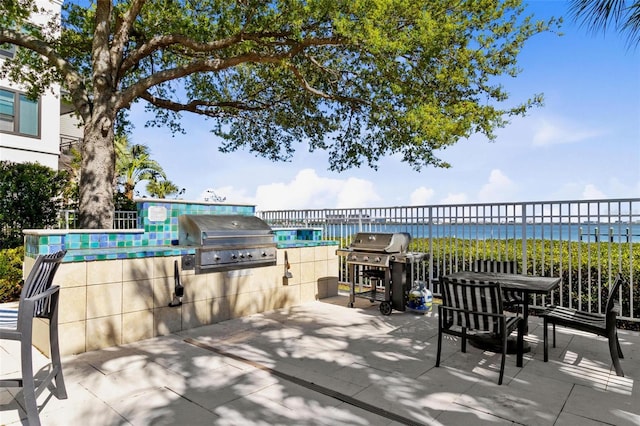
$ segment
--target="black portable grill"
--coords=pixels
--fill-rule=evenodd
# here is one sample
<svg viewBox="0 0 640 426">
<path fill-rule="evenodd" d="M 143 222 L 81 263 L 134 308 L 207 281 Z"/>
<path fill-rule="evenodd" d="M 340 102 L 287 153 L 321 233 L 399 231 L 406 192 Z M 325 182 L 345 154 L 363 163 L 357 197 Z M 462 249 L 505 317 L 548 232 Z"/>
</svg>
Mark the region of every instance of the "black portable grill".
<svg viewBox="0 0 640 426">
<path fill-rule="evenodd" d="M 258 217 L 246 215 L 181 215 L 178 219 L 180 245 L 197 246 L 195 257 L 195 267 L 196 273 L 222 271 L 275 265 L 277 251 L 273 232 L 269 225 Z"/>
<path fill-rule="evenodd" d="M 353 307 L 356 297 L 367 298 L 373 301 L 379 301 L 381 314 L 390 315 L 393 309 L 404 311 L 406 307 L 406 301 L 412 279 L 411 275 L 412 271 L 411 265 L 424 260 L 428 255 L 424 253 L 408 252 L 411 237 L 409 233 L 386 233 L 362 232 L 355 235 L 351 244 L 346 248 L 336 250 L 336 254 L 345 258 L 348 269 L 350 292 L 349 306 Z M 357 292 L 356 289 L 359 278 L 369 282 L 370 290 Z M 377 288 L 377 283 L 382 283 L 384 291 L 380 292 Z"/>
</svg>

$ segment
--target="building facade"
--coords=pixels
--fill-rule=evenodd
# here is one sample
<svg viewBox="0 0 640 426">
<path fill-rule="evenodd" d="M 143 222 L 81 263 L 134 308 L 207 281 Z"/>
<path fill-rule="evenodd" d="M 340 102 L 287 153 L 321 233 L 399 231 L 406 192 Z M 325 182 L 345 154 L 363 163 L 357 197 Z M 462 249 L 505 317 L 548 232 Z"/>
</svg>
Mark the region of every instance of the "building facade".
<svg viewBox="0 0 640 426">
<path fill-rule="evenodd" d="M 24 86 L 6 79 L 0 79 L 0 161 L 6 161 L 23 163 L 28 162 L 38 163 L 50 167 L 55 170 L 59 169 L 60 155 L 70 147 L 81 142 L 83 131 L 78 125 L 79 121 L 71 109 L 61 101 L 60 87 L 57 85 L 48 90 L 37 99 L 29 99 Z M 39 0 L 38 4 L 51 13 L 60 13 L 62 0 Z M 0 49 L 0 62 L 14 56 L 15 46 L 3 45 Z M 32 17 L 35 24 L 44 24 L 51 15 L 43 14 Z"/>
</svg>

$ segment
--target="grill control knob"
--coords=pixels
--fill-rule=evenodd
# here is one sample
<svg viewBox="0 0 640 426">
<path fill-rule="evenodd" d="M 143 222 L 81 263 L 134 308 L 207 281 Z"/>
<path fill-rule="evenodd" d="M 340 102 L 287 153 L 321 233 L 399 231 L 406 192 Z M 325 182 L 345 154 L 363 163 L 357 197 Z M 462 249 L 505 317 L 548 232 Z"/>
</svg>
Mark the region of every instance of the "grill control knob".
<svg viewBox="0 0 640 426">
<path fill-rule="evenodd" d="M 247 257 L 250 259 L 253 257 L 251 253 L 247 253 Z"/>
<path fill-rule="evenodd" d="M 266 252 L 263 251 L 261 255 L 263 257 L 267 257 L 268 256 Z"/>
<path fill-rule="evenodd" d="M 244 259 L 245 257 L 245 256 L 242 252 L 240 255 L 240 258 Z"/>
<path fill-rule="evenodd" d="M 236 258 L 237 260 L 237 255 L 235 254 L 233 254 L 232 253 L 231 258 L 235 260 Z"/>
<path fill-rule="evenodd" d="M 380 257 L 376 257 L 374 260 L 375 262 L 380 263 L 382 259 Z"/>
<path fill-rule="evenodd" d="M 368 261 L 369 259 L 369 257 L 368 256 L 364 256 L 363 259 L 363 261 Z"/>
</svg>

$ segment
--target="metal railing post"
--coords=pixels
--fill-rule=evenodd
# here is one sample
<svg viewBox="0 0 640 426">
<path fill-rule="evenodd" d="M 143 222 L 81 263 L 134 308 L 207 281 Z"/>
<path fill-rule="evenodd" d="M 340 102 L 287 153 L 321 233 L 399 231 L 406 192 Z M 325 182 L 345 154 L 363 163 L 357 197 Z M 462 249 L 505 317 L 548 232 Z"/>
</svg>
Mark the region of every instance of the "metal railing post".
<svg viewBox="0 0 640 426">
<path fill-rule="evenodd" d="M 521 207 L 522 214 L 521 215 L 521 245 L 522 267 L 522 273 L 526 275 L 528 270 L 528 263 L 527 244 L 528 244 L 526 228 L 527 226 L 527 205 L 522 202 Z"/>
</svg>

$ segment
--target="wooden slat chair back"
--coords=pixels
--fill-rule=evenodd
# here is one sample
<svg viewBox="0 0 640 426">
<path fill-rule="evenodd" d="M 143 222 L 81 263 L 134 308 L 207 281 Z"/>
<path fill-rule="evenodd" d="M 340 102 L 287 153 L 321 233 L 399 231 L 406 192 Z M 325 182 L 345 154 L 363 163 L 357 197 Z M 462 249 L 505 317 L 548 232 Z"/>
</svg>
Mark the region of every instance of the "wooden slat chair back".
<svg viewBox="0 0 640 426">
<path fill-rule="evenodd" d="M 52 285 L 55 274 L 66 251 L 61 251 L 48 255 L 41 255 L 37 257 L 30 273 L 25 281 L 21 294 L 16 321 L 11 323 L 3 323 L 0 329 L 0 339 L 21 341 L 21 378 L 0 380 L 0 387 L 22 387 L 28 424 L 33 426 L 40 425 L 38 409 L 36 398 L 44 389 L 55 381 L 56 396 L 60 399 L 66 399 L 67 395 L 63 377 L 59 351 L 58 332 L 58 308 L 59 286 Z M 51 369 L 47 376 L 36 386 L 34 375 L 32 359 L 32 335 L 34 318 L 43 318 L 49 320 L 49 331 L 51 363 Z"/>
<path fill-rule="evenodd" d="M 585 332 L 592 333 L 600 336 L 607 337 L 611 357 L 614 368 L 618 376 L 625 376 L 619 360 L 624 358 L 619 342 L 617 332 L 617 316 L 620 312 L 620 307 L 618 301 L 618 294 L 620 287 L 624 281 L 620 274 L 618 274 L 609 294 L 604 314 L 589 312 L 585 312 L 570 308 L 558 306 L 550 306 L 542 313 L 544 330 L 544 361 L 548 362 L 548 325 L 552 323 L 553 329 L 553 347 L 556 348 L 556 325 L 559 325 Z"/>
<path fill-rule="evenodd" d="M 500 273 L 517 274 L 517 261 L 500 261 L 496 260 L 476 259 L 473 265 L 473 271 L 480 272 L 491 272 Z M 503 289 L 503 306 L 507 308 L 515 307 L 524 303 L 524 297 L 521 291 L 513 290 Z"/>
<path fill-rule="evenodd" d="M 523 359 L 523 341 L 524 323 L 521 316 L 504 316 L 502 301 L 502 291 L 499 283 L 480 283 L 469 280 L 453 280 L 443 277 L 441 282 L 443 303 L 439 307 L 438 344 L 437 352 L 436 367 L 440 365 L 443 333 L 461 337 L 461 351 L 466 353 L 466 340 L 474 336 L 468 332 L 479 332 L 492 335 L 500 344 L 502 355 L 498 384 L 502 385 L 507 346 L 507 338 L 514 330 L 518 329 L 517 352 L 517 366 L 522 367 Z"/>
</svg>

